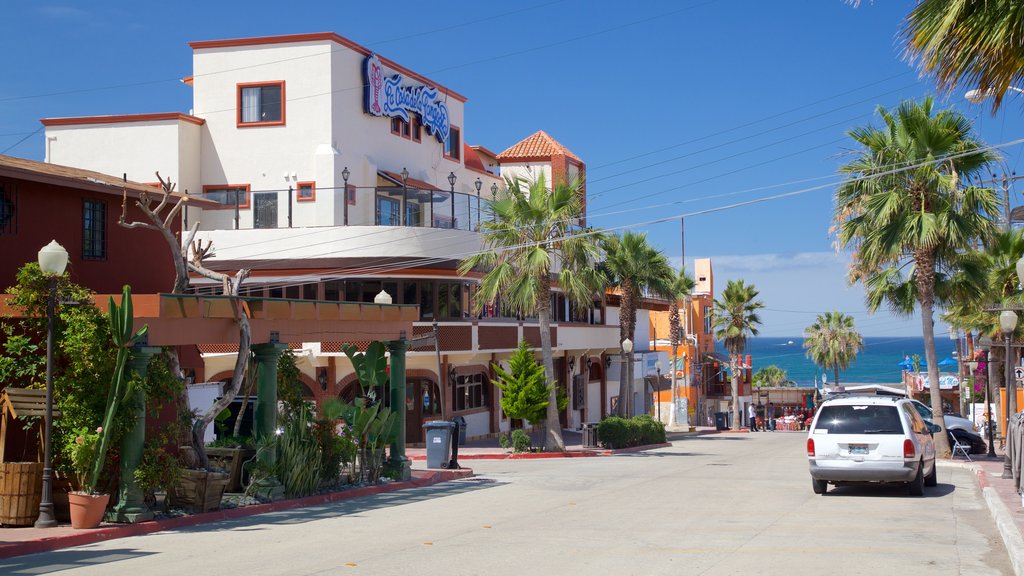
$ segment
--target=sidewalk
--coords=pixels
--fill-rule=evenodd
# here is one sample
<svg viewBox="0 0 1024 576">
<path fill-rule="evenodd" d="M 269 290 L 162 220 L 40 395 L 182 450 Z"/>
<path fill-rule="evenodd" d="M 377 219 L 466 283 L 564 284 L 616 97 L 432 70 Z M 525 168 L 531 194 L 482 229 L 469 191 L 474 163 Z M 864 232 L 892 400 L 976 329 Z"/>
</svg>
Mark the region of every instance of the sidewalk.
<svg viewBox="0 0 1024 576">
<path fill-rule="evenodd" d="M 976 481 L 992 517 L 1000 532 L 1016 576 L 1024 576 L 1024 507 L 1021 496 L 1017 492 L 1012 478 L 1002 478 L 1004 463 L 1002 452 L 997 449 L 997 458 L 990 458 L 985 455 L 972 455 L 973 462 L 968 462 L 962 458 L 941 462 L 941 466 L 962 466 L 974 471 Z"/>
</svg>

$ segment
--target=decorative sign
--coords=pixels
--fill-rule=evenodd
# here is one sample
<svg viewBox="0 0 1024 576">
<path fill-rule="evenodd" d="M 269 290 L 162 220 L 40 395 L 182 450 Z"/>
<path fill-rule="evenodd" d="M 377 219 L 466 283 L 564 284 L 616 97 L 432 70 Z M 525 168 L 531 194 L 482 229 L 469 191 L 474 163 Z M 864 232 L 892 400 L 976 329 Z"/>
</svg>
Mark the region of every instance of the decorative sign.
<svg viewBox="0 0 1024 576">
<path fill-rule="evenodd" d="M 403 76 L 398 73 L 386 78 L 383 66 L 375 53 L 366 58 L 364 69 L 365 111 L 370 115 L 386 117 L 397 117 L 409 123 L 409 113 L 417 114 L 423 126 L 441 142 L 447 143 L 450 131 L 450 117 L 445 101 L 438 99 L 438 89 L 422 84 L 411 86 L 402 86 Z"/>
</svg>

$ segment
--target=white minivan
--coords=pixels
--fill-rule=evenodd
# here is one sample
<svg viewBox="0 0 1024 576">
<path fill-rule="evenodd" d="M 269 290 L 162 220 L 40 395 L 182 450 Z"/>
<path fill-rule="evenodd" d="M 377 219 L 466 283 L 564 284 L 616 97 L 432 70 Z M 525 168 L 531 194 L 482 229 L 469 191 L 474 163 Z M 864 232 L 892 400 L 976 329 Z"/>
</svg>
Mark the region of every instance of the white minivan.
<svg viewBox="0 0 1024 576">
<path fill-rule="evenodd" d="M 932 434 L 942 429 L 924 421 L 909 399 L 893 396 L 844 396 L 827 400 L 818 409 L 808 433 L 807 452 L 813 491 L 818 494 L 826 494 L 828 484 L 859 483 L 905 483 L 911 495 L 923 495 L 924 487 L 936 485 L 936 458 Z"/>
</svg>

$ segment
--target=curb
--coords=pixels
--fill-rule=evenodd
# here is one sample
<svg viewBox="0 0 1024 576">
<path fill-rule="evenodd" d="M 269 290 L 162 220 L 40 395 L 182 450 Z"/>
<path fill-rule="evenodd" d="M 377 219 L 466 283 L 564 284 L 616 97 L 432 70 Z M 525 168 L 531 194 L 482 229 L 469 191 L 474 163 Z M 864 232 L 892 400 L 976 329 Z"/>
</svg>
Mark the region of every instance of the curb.
<svg viewBox="0 0 1024 576">
<path fill-rule="evenodd" d="M 356 488 L 338 492 L 215 511 L 133 524 L 105 526 L 101 528 L 85 530 L 72 534 L 24 541 L 0 542 L 0 559 L 4 559 L 133 536 L 137 536 L 198 525 L 268 513 L 347 500 L 367 496 L 427 486 L 462 478 L 473 477 L 472 469 L 454 470 L 415 470 L 413 480 Z"/>
<path fill-rule="evenodd" d="M 638 446 L 612 450 L 608 449 L 568 451 L 562 452 L 516 453 L 492 453 L 460 454 L 457 460 L 519 460 L 565 458 L 576 458 L 609 456 L 632 453 L 661 448 L 672 447 L 671 441 L 657 444 Z M 407 458 L 414 461 L 423 461 L 427 459 L 426 455 L 414 455 Z M 433 471 L 438 469 L 428 469 Z"/>
<path fill-rule="evenodd" d="M 970 470 L 974 473 L 976 484 L 982 493 L 983 498 L 1000 534 L 1016 576 L 1024 576 L 1024 538 L 1014 520 L 1012 514 L 995 489 L 990 484 L 987 472 L 979 465 L 972 463 L 964 463 L 945 461 L 939 461 L 940 466 L 958 467 Z"/>
</svg>

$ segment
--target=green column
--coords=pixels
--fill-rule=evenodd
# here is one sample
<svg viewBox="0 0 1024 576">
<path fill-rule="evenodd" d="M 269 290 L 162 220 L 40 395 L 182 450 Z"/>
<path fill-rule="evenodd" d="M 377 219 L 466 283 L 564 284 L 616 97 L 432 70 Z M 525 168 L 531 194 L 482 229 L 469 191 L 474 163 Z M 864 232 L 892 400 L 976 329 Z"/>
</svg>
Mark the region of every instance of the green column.
<svg viewBox="0 0 1024 576">
<path fill-rule="evenodd" d="M 387 346 L 390 353 L 390 394 L 392 410 L 397 413 L 398 425 L 395 438 L 392 444 L 390 461 L 392 466 L 401 471 L 401 480 L 411 479 L 411 465 L 405 454 L 406 422 L 406 353 L 408 349 L 408 342 L 404 339 L 388 342 Z"/>
<path fill-rule="evenodd" d="M 144 501 L 144 496 L 134 480 L 134 471 L 141 464 L 145 442 L 145 392 L 139 387 L 124 398 L 121 410 L 130 415 L 132 424 L 122 440 L 120 450 L 120 476 L 118 501 L 108 516 L 108 521 L 134 523 L 152 520 L 154 515 Z M 137 373 L 140 378 L 145 378 L 150 360 L 161 351 L 161 347 L 135 346 L 127 365 L 127 374 Z"/>
<path fill-rule="evenodd" d="M 255 357 L 257 373 L 257 397 L 254 414 L 255 436 L 257 441 L 263 438 L 274 435 L 277 428 L 277 376 L 278 360 L 282 351 L 287 349 L 287 345 L 278 343 L 252 345 L 251 349 Z M 272 466 L 276 460 L 276 454 L 272 451 L 266 450 L 261 452 L 260 458 L 263 463 Z"/>
</svg>

